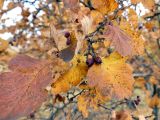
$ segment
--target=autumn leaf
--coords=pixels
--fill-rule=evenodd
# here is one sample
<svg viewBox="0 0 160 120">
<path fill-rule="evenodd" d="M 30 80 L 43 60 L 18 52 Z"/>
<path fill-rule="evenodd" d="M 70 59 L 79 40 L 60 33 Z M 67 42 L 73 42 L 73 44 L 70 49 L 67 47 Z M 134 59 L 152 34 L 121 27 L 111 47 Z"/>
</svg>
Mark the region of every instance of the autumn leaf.
<svg viewBox="0 0 160 120">
<path fill-rule="evenodd" d="M 132 51 L 132 47 L 130 42 L 131 40 L 131 38 L 122 30 L 117 26 L 109 25 L 107 25 L 107 31 L 103 34 L 113 42 L 111 44 L 116 48 L 114 49 L 122 55 L 122 56 L 126 56 L 131 55 Z"/>
<path fill-rule="evenodd" d="M 92 5 L 95 9 L 103 14 L 106 14 L 110 12 L 113 12 L 118 6 L 117 2 L 114 0 L 98 0 L 100 1 L 95 0 L 91 0 Z"/>
<path fill-rule="evenodd" d="M 45 91 L 45 87 L 52 81 L 52 77 L 51 73 L 49 69 L 50 62 L 46 60 L 41 60 L 35 59 L 25 55 L 18 55 L 10 61 L 9 66 L 11 72 L 7 72 L 3 73 L 0 74 L 0 119 L 3 120 L 14 120 L 19 117 L 25 115 L 27 115 L 39 107 L 42 103 L 47 97 L 47 92 Z"/>
<path fill-rule="evenodd" d="M 104 17 L 103 14 L 98 11 L 94 10 L 92 10 L 90 14 L 93 20 L 93 24 L 96 25 L 97 25 L 101 22 Z"/>
<path fill-rule="evenodd" d="M 137 28 L 138 24 L 138 16 L 135 10 L 134 10 L 130 8 L 128 9 L 129 11 L 128 16 L 129 22 L 135 27 L 133 28 Z"/>
<path fill-rule="evenodd" d="M 126 58 L 121 57 L 118 53 L 112 53 L 109 57 L 105 58 L 102 59 L 102 64 L 100 65 L 93 65 L 88 71 L 87 75 L 88 81 L 88 85 L 93 88 L 94 88 L 103 96 L 107 96 L 111 98 L 116 98 L 120 99 L 129 97 L 132 93 L 133 86 L 134 80 L 132 76 L 132 70 L 130 66 L 126 63 L 125 64 Z"/>
<path fill-rule="evenodd" d="M 132 51 L 131 55 L 133 56 L 134 55 L 142 55 L 144 52 L 144 45 L 145 41 L 140 32 L 141 31 L 136 31 L 132 29 L 132 27 L 129 23 L 128 24 L 126 20 L 122 19 L 121 20 L 119 27 L 121 29 L 129 36 L 132 38 L 130 44 L 132 47 Z"/>
<path fill-rule="evenodd" d="M 88 102 L 85 95 L 81 95 L 77 98 L 78 102 L 77 105 L 78 103 L 78 107 L 79 111 L 81 111 L 84 117 L 88 117 L 88 114 L 89 116 L 87 105 L 88 107 Z"/>
<path fill-rule="evenodd" d="M 151 99 L 150 97 L 149 103 L 149 107 L 154 108 L 155 106 L 160 107 L 160 98 L 156 93 Z"/>
<path fill-rule="evenodd" d="M 144 107 L 140 106 L 142 107 L 138 106 L 140 107 L 136 110 L 134 111 L 132 111 L 132 113 L 134 116 L 135 117 L 139 118 L 139 120 L 141 119 L 144 120 L 141 118 L 144 118 L 144 116 L 151 116 L 153 112 L 153 109 L 149 108 L 147 105 Z M 153 116 L 149 118 L 152 120 L 153 118 Z"/>
<path fill-rule="evenodd" d="M 121 111 L 115 111 L 117 112 L 113 111 L 116 112 L 114 114 L 116 115 L 112 116 L 112 120 L 132 120 L 132 117 L 130 112 L 125 110 L 126 111 L 123 110 Z"/>
<path fill-rule="evenodd" d="M 5 0 L 0 0 L 0 9 L 2 9 L 4 1 Z"/>
<path fill-rule="evenodd" d="M 94 93 L 96 92 L 91 90 L 86 92 L 85 92 L 79 96 L 78 97 L 77 99 L 78 103 L 77 102 L 79 111 L 81 111 L 83 116 L 86 118 L 88 117 L 89 113 L 89 109 L 92 108 L 95 110 L 97 110 L 98 109 L 99 97 L 97 97 L 98 95 Z"/>
<path fill-rule="evenodd" d="M 52 93 L 54 94 L 58 94 L 63 92 L 67 92 L 70 88 L 79 84 L 82 79 L 86 76 L 87 72 L 87 66 L 85 62 L 85 57 L 80 55 L 78 55 L 74 57 L 72 61 L 72 65 L 73 64 L 71 68 L 65 73 L 56 80 L 57 81 L 53 83 L 52 86 Z"/>
<path fill-rule="evenodd" d="M 1 52 L 7 49 L 9 44 L 7 43 L 9 42 L 0 38 L 0 52 Z"/>
<path fill-rule="evenodd" d="M 13 3 L 15 2 L 10 2 L 7 6 L 9 10 L 10 10 L 16 7 L 17 6 Z"/>
<path fill-rule="evenodd" d="M 64 5 L 66 8 L 75 9 L 79 7 L 79 0 L 62 0 L 64 4 Z"/>
</svg>

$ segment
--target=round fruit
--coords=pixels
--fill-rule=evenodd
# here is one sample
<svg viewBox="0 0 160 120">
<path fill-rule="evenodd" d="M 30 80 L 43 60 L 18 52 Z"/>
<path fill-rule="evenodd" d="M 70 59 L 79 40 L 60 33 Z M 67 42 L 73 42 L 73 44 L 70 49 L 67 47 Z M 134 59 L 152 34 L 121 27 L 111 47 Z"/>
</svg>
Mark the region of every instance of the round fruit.
<svg viewBox="0 0 160 120">
<path fill-rule="evenodd" d="M 67 38 L 71 37 L 70 36 L 70 33 L 68 32 L 66 32 L 64 36 Z"/>
<path fill-rule="evenodd" d="M 99 57 L 95 57 L 94 60 L 96 64 L 101 64 L 102 62 L 101 58 Z"/>
<path fill-rule="evenodd" d="M 68 37 L 66 43 L 66 45 L 70 45 L 71 43 L 71 39 L 72 38 Z"/>
<path fill-rule="evenodd" d="M 94 63 L 94 59 L 92 58 L 88 58 L 86 61 L 86 64 L 89 66 L 87 67 L 91 67 Z"/>
</svg>

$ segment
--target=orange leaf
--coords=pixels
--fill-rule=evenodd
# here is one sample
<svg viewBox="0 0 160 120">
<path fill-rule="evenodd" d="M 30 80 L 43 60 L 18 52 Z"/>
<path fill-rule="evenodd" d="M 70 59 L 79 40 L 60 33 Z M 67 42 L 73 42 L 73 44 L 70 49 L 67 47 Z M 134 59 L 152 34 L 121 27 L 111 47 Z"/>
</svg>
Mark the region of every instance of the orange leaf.
<svg viewBox="0 0 160 120">
<path fill-rule="evenodd" d="M 117 2 L 114 0 L 98 0 L 100 1 L 95 0 L 91 0 L 91 2 L 94 8 L 103 14 L 106 14 L 110 12 L 113 12 L 118 6 Z"/>
<path fill-rule="evenodd" d="M 99 97 L 98 99 L 97 94 L 94 93 L 96 92 L 91 90 L 86 92 L 85 92 L 79 96 L 78 97 L 77 101 L 78 99 L 78 107 L 79 111 L 81 111 L 83 116 L 86 118 L 87 116 L 88 118 L 89 113 L 89 109 L 92 108 L 95 110 L 99 109 L 98 108 Z"/>
<path fill-rule="evenodd" d="M 9 44 L 7 43 L 9 42 L 0 38 L 0 52 L 1 52 L 7 49 Z"/>
<path fill-rule="evenodd" d="M 88 103 L 85 96 L 84 95 L 80 95 L 77 100 L 78 100 L 78 104 L 77 102 L 79 111 L 81 111 L 84 117 L 88 117 L 88 113 L 89 114 L 87 109 Z"/>
<path fill-rule="evenodd" d="M 2 9 L 4 1 L 5 0 L 0 0 L 0 9 Z"/>
<path fill-rule="evenodd" d="M 132 120 L 132 117 L 130 112 L 129 111 L 125 111 L 124 110 L 120 111 L 113 113 L 115 114 L 113 118 L 111 119 L 114 120 Z M 114 111 L 113 110 L 113 112 L 114 112 Z"/>
<path fill-rule="evenodd" d="M 160 107 L 160 99 L 157 94 L 155 95 L 151 98 L 149 103 L 149 107 L 154 108 L 155 106 Z"/>
<path fill-rule="evenodd" d="M 103 96 L 108 96 L 112 98 L 126 98 L 130 96 L 132 92 L 133 87 L 133 83 L 134 81 L 132 75 L 132 70 L 129 65 L 125 63 L 126 59 L 126 58 L 121 57 L 118 53 L 113 53 L 108 57 L 103 59 L 101 65 L 93 65 L 88 71 L 87 78 L 88 76 L 88 83 L 90 87 L 95 87 L 96 90 Z"/>
</svg>

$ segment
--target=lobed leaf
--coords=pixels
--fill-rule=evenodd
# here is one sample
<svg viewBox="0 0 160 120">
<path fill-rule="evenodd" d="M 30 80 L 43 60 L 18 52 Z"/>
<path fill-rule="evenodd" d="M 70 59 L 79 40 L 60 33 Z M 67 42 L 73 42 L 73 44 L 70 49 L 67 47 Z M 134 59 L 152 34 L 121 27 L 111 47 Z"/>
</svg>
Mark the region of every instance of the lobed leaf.
<svg viewBox="0 0 160 120">
<path fill-rule="evenodd" d="M 132 51 L 131 40 L 131 38 L 123 31 L 118 27 L 116 26 L 107 25 L 107 31 L 104 33 L 106 37 L 109 37 L 107 38 L 111 39 L 113 47 L 114 46 L 115 46 L 115 50 L 123 56 L 126 56 L 131 55 Z"/>
<path fill-rule="evenodd" d="M 130 66 L 126 63 L 125 64 L 126 58 L 121 57 L 118 53 L 113 53 L 108 57 L 103 59 L 101 65 L 93 65 L 88 71 L 87 75 L 88 79 L 88 83 L 90 87 L 94 88 L 103 96 L 107 96 L 111 98 L 115 98 L 120 99 L 126 98 L 130 96 L 132 92 L 134 80 L 132 76 L 132 70 Z"/>
<path fill-rule="evenodd" d="M 79 84 L 82 79 L 86 76 L 87 72 L 87 66 L 85 62 L 84 56 L 78 56 L 78 55 L 74 57 L 72 61 L 73 65 L 70 69 L 56 80 L 57 81 L 53 83 L 52 86 L 52 93 L 54 94 L 58 94 L 63 92 L 67 92 L 70 88 Z"/>
<path fill-rule="evenodd" d="M 18 55 L 10 61 L 9 66 L 11 70 L 11 72 L 1 73 L 0 76 L 0 119 L 3 120 L 14 120 L 19 117 L 25 115 L 27 115 L 33 111 L 41 105 L 43 101 L 47 98 L 47 91 L 46 93 L 45 88 L 52 80 L 52 76 L 49 67 L 50 62 L 46 60 L 38 60 L 25 55 Z"/>
</svg>

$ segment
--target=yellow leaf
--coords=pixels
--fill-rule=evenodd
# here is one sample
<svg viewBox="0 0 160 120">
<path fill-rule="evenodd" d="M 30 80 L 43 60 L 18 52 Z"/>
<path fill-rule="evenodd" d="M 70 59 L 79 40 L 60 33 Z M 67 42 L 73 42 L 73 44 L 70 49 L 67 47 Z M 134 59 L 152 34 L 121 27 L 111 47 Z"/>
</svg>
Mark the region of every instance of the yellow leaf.
<svg viewBox="0 0 160 120">
<path fill-rule="evenodd" d="M 103 14 L 95 10 L 92 10 L 91 12 L 91 16 L 93 19 L 93 24 L 96 25 L 100 22 L 101 22 L 103 18 Z"/>
<path fill-rule="evenodd" d="M 128 13 L 129 20 L 134 27 L 135 29 L 138 25 L 138 17 L 136 11 L 130 8 L 129 9 L 129 15 Z"/>
<path fill-rule="evenodd" d="M 88 83 L 90 87 L 95 87 L 96 90 L 103 96 L 107 96 L 113 98 L 126 98 L 130 96 L 132 92 L 134 80 L 132 76 L 132 70 L 130 66 L 126 63 L 125 62 L 127 58 L 125 57 L 121 57 L 118 53 L 114 52 L 116 53 L 112 53 L 109 57 L 102 59 L 102 64 L 100 65 L 93 65 L 88 71 L 87 78 L 88 76 Z"/>
<path fill-rule="evenodd" d="M 135 81 L 134 86 L 139 88 L 143 88 L 141 89 L 145 90 L 145 86 L 146 80 L 142 77 L 138 77 L 140 78 L 136 78 Z"/>
<path fill-rule="evenodd" d="M 0 0 L 0 9 L 2 9 L 4 1 L 5 0 Z"/>
<path fill-rule="evenodd" d="M 78 55 L 74 57 L 72 61 L 71 61 L 73 65 L 72 66 L 69 70 L 57 79 L 56 82 L 55 81 L 52 85 L 52 93 L 57 94 L 64 92 L 66 92 L 73 86 L 75 86 L 79 84 L 82 79 L 86 76 L 87 70 L 88 69 L 86 64 L 85 61 L 85 57 L 83 56 Z"/>
<path fill-rule="evenodd" d="M 77 102 L 79 111 L 81 111 L 84 117 L 88 117 L 88 113 L 89 114 L 87 109 L 88 103 L 86 100 L 85 96 L 84 95 L 80 95 L 77 100 L 78 100 L 78 104 Z"/>
<path fill-rule="evenodd" d="M 114 0 L 98 0 L 100 1 L 95 0 L 91 0 L 91 2 L 93 6 L 95 9 L 103 14 L 106 14 L 110 12 L 113 12 L 118 6 L 117 2 Z"/>
<path fill-rule="evenodd" d="M 78 100 L 78 107 L 79 111 L 81 111 L 84 117 L 88 117 L 89 112 L 88 114 L 88 112 L 90 108 L 93 108 L 94 111 L 98 110 L 98 104 L 101 100 L 95 90 L 89 90 L 91 91 L 87 91 L 80 95 L 77 100 Z"/>
<path fill-rule="evenodd" d="M 155 106 L 160 107 L 160 99 L 157 94 L 155 95 L 150 99 L 149 103 L 149 107 L 154 108 Z"/>
<path fill-rule="evenodd" d="M 9 44 L 7 43 L 9 42 L 0 38 L 0 52 L 1 52 L 7 49 Z"/>
<path fill-rule="evenodd" d="M 131 41 L 132 51 L 132 55 L 140 55 L 144 53 L 144 43 L 145 41 L 139 32 L 140 31 L 136 31 L 135 33 L 134 29 L 133 31 L 131 25 L 127 22 L 125 21 L 127 20 L 122 19 L 120 23 L 120 26 L 119 27 L 132 38 Z"/>
<path fill-rule="evenodd" d="M 149 82 L 155 85 L 158 84 L 158 80 L 153 76 L 151 76 L 149 80 Z"/>
</svg>

